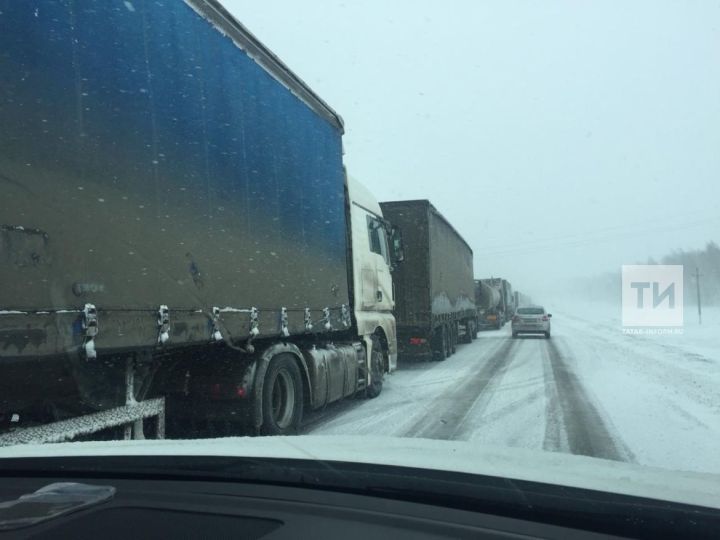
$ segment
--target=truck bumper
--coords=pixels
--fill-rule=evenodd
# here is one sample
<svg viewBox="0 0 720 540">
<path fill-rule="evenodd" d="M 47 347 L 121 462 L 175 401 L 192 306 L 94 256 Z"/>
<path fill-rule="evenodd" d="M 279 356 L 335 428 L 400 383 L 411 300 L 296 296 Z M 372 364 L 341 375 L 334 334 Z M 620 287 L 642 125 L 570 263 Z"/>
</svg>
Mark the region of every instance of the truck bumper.
<svg viewBox="0 0 720 540">
<path fill-rule="evenodd" d="M 426 334 L 426 330 L 422 329 L 405 328 L 398 331 L 398 357 L 400 361 L 407 360 L 427 360 L 432 359 L 431 339 Z"/>
<path fill-rule="evenodd" d="M 399 354 L 399 361 L 425 361 L 432 360 L 433 356 L 432 350 L 428 347 L 408 347 L 401 350 Z"/>
</svg>

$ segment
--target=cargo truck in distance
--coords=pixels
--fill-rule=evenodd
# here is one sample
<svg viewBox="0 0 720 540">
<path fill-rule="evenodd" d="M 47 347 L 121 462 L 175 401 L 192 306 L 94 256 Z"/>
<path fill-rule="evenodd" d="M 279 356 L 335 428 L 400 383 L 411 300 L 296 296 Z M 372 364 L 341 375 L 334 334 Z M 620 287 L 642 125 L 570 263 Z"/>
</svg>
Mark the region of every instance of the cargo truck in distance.
<svg viewBox="0 0 720 540">
<path fill-rule="evenodd" d="M 190 423 L 191 415 L 229 425 L 232 430 L 284 435 L 297 430 L 304 409 L 314 409 L 347 396 L 380 394 L 384 374 L 395 369 L 397 353 L 390 270 L 399 261 L 399 238 L 388 244 L 386 223 L 376 199 L 359 184 L 347 180 L 343 162 L 341 118 L 214 0 L 173 0 L 164 2 L 50 1 L 8 2 L 1 15 L 0 179 L 0 444 L 65 439 L 120 425 L 126 437 L 141 437 L 143 420 L 152 417 Z"/>
<path fill-rule="evenodd" d="M 502 290 L 505 297 L 505 322 L 510 322 L 515 313 L 517 306 L 514 292 L 512 286 L 508 280 L 502 279 Z"/>
<path fill-rule="evenodd" d="M 458 342 L 471 342 L 477 335 L 477 315 L 473 295 L 473 254 L 471 248 L 447 220 L 426 200 L 380 202 L 384 217 L 396 228 L 402 232 L 404 262 L 392 273 L 395 297 L 395 315 L 398 332 L 398 348 L 401 356 L 443 360 L 453 353 Z"/>
<path fill-rule="evenodd" d="M 490 328 L 499 329 L 512 318 L 515 310 L 515 297 L 510 284 L 507 280 L 500 278 L 489 278 L 485 279 L 475 280 L 475 300 L 478 310 L 477 314 L 480 328 Z"/>
</svg>

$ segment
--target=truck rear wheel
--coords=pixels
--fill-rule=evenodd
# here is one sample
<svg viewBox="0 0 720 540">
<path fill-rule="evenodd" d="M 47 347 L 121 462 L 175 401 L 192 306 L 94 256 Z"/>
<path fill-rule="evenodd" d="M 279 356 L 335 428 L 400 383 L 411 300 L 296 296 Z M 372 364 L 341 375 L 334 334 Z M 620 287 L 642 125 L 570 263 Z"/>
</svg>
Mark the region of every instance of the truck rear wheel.
<svg viewBox="0 0 720 540">
<path fill-rule="evenodd" d="M 447 336 L 447 331 L 445 325 L 439 327 L 435 330 L 432 342 L 432 346 L 433 358 L 438 361 L 442 361 L 446 359 L 448 355 Z"/>
<path fill-rule="evenodd" d="M 381 393 L 383 384 L 384 372 L 384 355 L 380 339 L 374 334 L 371 339 L 372 344 L 370 372 L 371 378 L 370 383 L 366 389 L 366 396 L 371 399 L 376 397 Z"/>
<path fill-rule="evenodd" d="M 261 432 L 267 435 L 286 435 L 296 433 L 302 417 L 303 397 L 303 389 L 300 371 L 292 355 L 286 354 L 279 354 L 272 359 L 265 375 L 262 399 L 262 416 L 263 420 Z"/>
<path fill-rule="evenodd" d="M 446 358 L 452 356 L 452 332 L 449 326 L 445 324 L 444 329 L 444 333 L 445 337 L 444 339 L 446 355 Z"/>
<path fill-rule="evenodd" d="M 459 342 L 463 343 L 468 344 L 472 342 L 472 320 L 464 320 L 463 324 L 465 331 L 461 341 Z"/>
</svg>

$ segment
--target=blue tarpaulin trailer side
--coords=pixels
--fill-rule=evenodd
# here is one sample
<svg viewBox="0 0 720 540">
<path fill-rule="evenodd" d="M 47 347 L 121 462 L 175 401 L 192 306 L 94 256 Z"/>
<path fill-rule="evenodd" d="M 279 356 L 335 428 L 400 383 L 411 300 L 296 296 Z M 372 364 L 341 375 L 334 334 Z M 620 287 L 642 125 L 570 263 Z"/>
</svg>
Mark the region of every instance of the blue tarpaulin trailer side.
<svg viewBox="0 0 720 540">
<path fill-rule="evenodd" d="M 52 401 L 52 419 L 74 415 L 78 401 L 101 410 L 124 403 L 127 358 L 142 364 L 134 373 L 137 400 L 146 394 L 159 362 L 181 358 L 197 367 L 197 347 L 205 354 L 210 344 L 226 344 L 224 368 L 246 389 L 253 382 L 255 357 L 250 342 L 272 344 L 273 340 L 334 338 L 352 330 L 346 181 L 342 158 L 343 123 L 340 117 L 215 1 L 0 0 L 0 337 L 0 423 L 18 416 L 14 411 Z M 364 349 L 356 344 L 345 346 L 341 368 L 364 369 Z M 362 387 L 366 379 L 354 373 L 342 396 Z M 77 386 L 84 399 L 71 400 Z M 269 413 L 258 407 L 263 422 Z M 219 367 L 209 375 L 218 378 Z"/>
<path fill-rule="evenodd" d="M 340 118 L 214 1 L 10 1 L 0 1 L 0 126 L 1 253 L 0 350 L 5 357 L 55 354 L 78 348 L 85 338 L 82 319 L 85 304 L 94 304 L 99 322 L 94 344 L 98 351 L 156 344 L 160 306 L 167 306 L 170 344 L 208 341 L 211 334 L 214 307 L 221 309 L 222 324 L 229 337 L 245 338 L 251 328 L 252 307 L 258 310 L 257 326 L 263 335 L 279 335 L 283 330 L 283 307 L 289 332 L 304 332 L 306 307 L 314 320 L 322 320 L 325 307 L 338 329 L 343 304 L 349 305 L 345 201 Z"/>
</svg>

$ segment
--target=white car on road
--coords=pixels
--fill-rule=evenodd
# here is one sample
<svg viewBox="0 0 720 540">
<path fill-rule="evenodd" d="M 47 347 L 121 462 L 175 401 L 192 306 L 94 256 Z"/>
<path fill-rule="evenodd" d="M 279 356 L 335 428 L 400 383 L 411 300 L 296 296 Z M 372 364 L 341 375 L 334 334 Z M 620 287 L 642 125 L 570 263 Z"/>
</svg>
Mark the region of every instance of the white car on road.
<svg viewBox="0 0 720 540">
<path fill-rule="evenodd" d="M 533 333 L 544 334 L 546 338 L 550 338 L 551 334 L 551 326 L 550 319 L 552 315 L 547 313 L 543 306 L 525 306 L 517 309 L 512 319 L 512 335 L 514 339 L 521 333 Z"/>
</svg>

